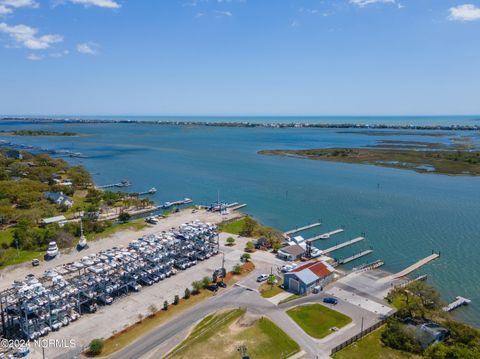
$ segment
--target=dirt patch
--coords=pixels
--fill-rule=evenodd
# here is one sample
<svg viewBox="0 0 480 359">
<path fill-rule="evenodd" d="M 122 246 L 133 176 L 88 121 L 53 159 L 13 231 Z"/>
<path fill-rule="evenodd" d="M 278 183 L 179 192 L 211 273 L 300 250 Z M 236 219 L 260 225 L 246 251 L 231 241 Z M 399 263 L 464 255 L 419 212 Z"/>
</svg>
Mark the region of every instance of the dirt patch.
<svg viewBox="0 0 480 359">
<path fill-rule="evenodd" d="M 243 315 L 236 321 L 230 325 L 229 329 L 232 334 L 236 334 L 244 330 L 249 327 L 253 326 L 260 317 L 257 315 L 252 314 L 248 312 L 247 312 Z"/>
</svg>

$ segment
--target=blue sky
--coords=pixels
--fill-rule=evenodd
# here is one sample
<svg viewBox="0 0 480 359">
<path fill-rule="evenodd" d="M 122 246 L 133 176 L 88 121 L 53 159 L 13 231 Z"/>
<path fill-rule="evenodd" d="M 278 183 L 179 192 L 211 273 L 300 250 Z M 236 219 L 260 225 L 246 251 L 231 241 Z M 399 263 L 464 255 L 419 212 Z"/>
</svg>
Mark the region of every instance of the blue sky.
<svg viewBox="0 0 480 359">
<path fill-rule="evenodd" d="M 62 115 L 116 115 L 370 115 L 427 115 L 480 114 L 480 0 L 183 0 L 0 0 L 0 114 Z"/>
</svg>

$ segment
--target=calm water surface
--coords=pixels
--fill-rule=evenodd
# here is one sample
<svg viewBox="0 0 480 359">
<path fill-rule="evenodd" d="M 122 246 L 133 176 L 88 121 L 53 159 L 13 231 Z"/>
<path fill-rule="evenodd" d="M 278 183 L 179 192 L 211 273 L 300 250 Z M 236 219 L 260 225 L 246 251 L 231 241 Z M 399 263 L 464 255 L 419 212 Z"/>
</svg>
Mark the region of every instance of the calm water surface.
<svg viewBox="0 0 480 359">
<path fill-rule="evenodd" d="M 29 128 L 86 133 L 93 136 L 51 138 L 47 137 L 0 137 L 12 142 L 80 152 L 89 158 L 70 160 L 75 163 L 82 163 L 92 174 L 97 184 L 107 184 L 126 178 L 133 182 L 132 191 L 142 191 L 154 186 L 159 190 L 154 198 L 158 203 L 190 197 L 197 203 L 212 203 L 220 190 L 222 199 L 249 203 L 245 210 L 263 223 L 284 230 L 319 220 L 323 223 L 319 230 L 307 232 L 306 236 L 342 227 L 346 229 L 345 233 L 318 244 L 324 248 L 340 241 L 353 238 L 365 232 L 367 240 L 363 243 L 336 253 L 341 257 L 373 246 L 374 253 L 362 261 L 384 259 L 386 270 L 397 271 L 430 254 L 432 250 L 441 251 L 441 258 L 418 272 L 428 274 L 430 282 L 440 290 L 444 299 L 448 301 L 459 295 L 473 299 L 471 306 L 457 310 L 455 314 L 458 318 L 480 326 L 480 268 L 478 261 L 480 250 L 480 177 L 456 177 L 422 174 L 408 171 L 370 166 L 263 156 L 256 154 L 260 149 L 296 149 L 320 147 L 351 147 L 373 145 L 377 139 L 394 139 L 441 142 L 448 143 L 448 137 L 435 138 L 410 136 L 382 137 L 377 138 L 360 134 L 340 134 L 334 129 L 269 129 L 186 127 L 124 124 L 74 125 L 33 125 L 0 123 L 0 130 Z M 478 134 L 467 133 L 462 135 L 473 136 L 475 144 L 480 143 Z"/>
</svg>

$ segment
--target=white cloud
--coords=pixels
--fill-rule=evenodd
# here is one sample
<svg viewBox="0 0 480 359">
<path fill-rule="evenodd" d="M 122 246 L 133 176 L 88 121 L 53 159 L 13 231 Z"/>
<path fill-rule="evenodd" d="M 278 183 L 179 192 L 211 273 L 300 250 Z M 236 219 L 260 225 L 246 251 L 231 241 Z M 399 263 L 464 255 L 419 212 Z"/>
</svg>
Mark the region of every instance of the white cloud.
<svg viewBox="0 0 480 359">
<path fill-rule="evenodd" d="M 459 21 L 466 22 L 471 21 L 480 20 L 480 9 L 474 5 L 470 4 L 463 4 L 465 5 L 460 5 L 449 9 L 450 14 L 448 19 L 452 21 Z"/>
<path fill-rule="evenodd" d="M 35 8 L 39 7 L 39 4 L 34 0 L 0 0 L 0 15 L 3 15 L 12 13 L 14 8 L 19 8 L 26 7 Z"/>
<path fill-rule="evenodd" d="M 52 53 L 48 56 L 52 57 L 57 58 L 65 56 L 69 54 L 70 53 L 69 50 L 63 50 L 63 51 Z"/>
<path fill-rule="evenodd" d="M 350 0 L 350 4 L 351 3 L 360 7 L 364 7 L 368 5 L 379 3 L 386 3 L 395 4 L 395 0 Z"/>
<path fill-rule="evenodd" d="M 27 57 L 28 60 L 35 61 L 39 61 L 43 59 L 43 57 L 36 54 L 29 54 Z"/>
<path fill-rule="evenodd" d="M 97 54 L 100 46 L 98 44 L 91 42 L 87 42 L 89 43 L 82 43 L 77 45 L 77 51 L 80 53 L 84 54 L 93 55 Z"/>
<path fill-rule="evenodd" d="M 3 15 L 8 14 L 12 12 L 11 8 L 9 8 L 2 4 L 0 4 L 0 15 Z"/>
<path fill-rule="evenodd" d="M 26 25 L 20 25 L 10 26 L 5 23 L 0 23 L 0 33 L 4 33 L 10 36 L 10 37 L 14 42 L 17 47 L 23 47 L 34 50 L 38 50 L 47 49 L 53 44 L 58 43 L 63 41 L 63 37 L 59 35 L 53 34 L 49 34 L 41 36 L 37 36 L 38 30 L 34 28 L 30 27 Z"/>
<path fill-rule="evenodd" d="M 121 7 L 121 5 L 117 2 L 113 0 L 67 0 L 74 4 L 78 4 L 83 5 L 86 7 L 95 6 L 104 8 L 117 9 Z"/>
<path fill-rule="evenodd" d="M 222 11 L 216 10 L 215 13 L 218 17 L 231 17 L 234 15 L 229 11 Z"/>
</svg>

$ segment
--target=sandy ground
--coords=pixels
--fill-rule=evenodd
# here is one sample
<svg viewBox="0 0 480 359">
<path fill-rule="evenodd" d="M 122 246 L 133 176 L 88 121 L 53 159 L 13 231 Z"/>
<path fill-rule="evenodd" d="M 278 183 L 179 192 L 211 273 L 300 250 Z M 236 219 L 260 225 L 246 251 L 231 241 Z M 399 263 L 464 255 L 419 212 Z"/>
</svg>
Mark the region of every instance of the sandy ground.
<svg viewBox="0 0 480 359">
<path fill-rule="evenodd" d="M 87 255 L 121 245 L 126 246 L 133 240 L 142 236 L 178 227 L 183 223 L 186 223 L 197 219 L 204 222 L 217 223 L 237 217 L 241 216 L 241 213 L 235 211 L 225 215 L 221 215 L 218 213 L 207 212 L 206 210 L 200 210 L 195 213 L 190 209 L 186 209 L 160 220 L 157 225 L 150 226 L 140 231 L 128 230 L 117 232 L 108 237 L 95 241 L 89 242 L 89 248 L 78 252 L 75 248 L 62 253 L 54 259 L 49 261 L 42 261 L 38 267 L 32 267 L 30 262 L 14 266 L 8 267 L 0 271 L 0 291 L 10 287 L 14 280 L 23 280 L 27 274 L 33 274 L 40 277 L 46 269 L 55 267 L 62 264 L 76 261 Z"/>
</svg>

